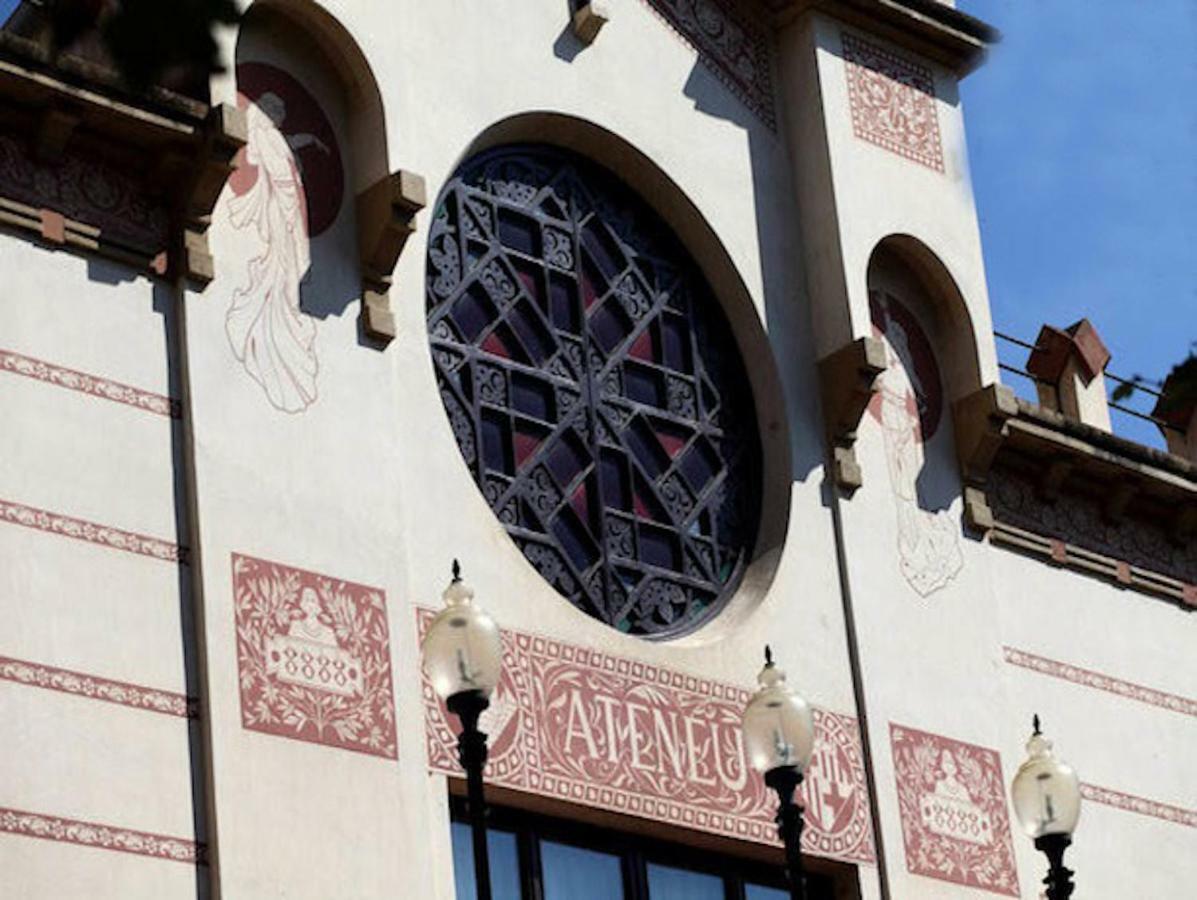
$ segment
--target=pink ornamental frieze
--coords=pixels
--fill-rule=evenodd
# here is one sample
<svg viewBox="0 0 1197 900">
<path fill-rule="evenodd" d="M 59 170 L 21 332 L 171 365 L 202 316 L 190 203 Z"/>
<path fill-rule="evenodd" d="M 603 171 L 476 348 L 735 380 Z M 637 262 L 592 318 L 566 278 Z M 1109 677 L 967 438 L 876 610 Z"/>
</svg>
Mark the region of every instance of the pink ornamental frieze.
<svg viewBox="0 0 1197 900">
<path fill-rule="evenodd" d="M 99 376 L 64 367 L 49 362 L 6 350 L 0 348 L 0 371 L 7 372 L 90 396 L 116 402 L 148 412 L 175 419 L 181 418 L 181 403 L 175 399 L 143 390 Z"/>
<path fill-rule="evenodd" d="M 188 548 L 157 538 L 54 512 L 0 499 L 0 521 L 109 548 L 173 563 L 188 564 Z"/>
<path fill-rule="evenodd" d="M 1015 897 L 1019 895 L 1000 758 L 996 751 L 890 723 L 891 741 L 907 867 L 912 873 Z"/>
<path fill-rule="evenodd" d="M 84 847 L 115 851 L 194 865 L 206 865 L 206 846 L 189 839 L 140 831 L 102 823 L 84 821 L 36 812 L 0 807 L 0 833 L 78 845 Z"/>
<path fill-rule="evenodd" d="M 332 578 L 309 571 L 233 553 L 232 561 L 242 724 L 249 730 L 394 759 L 397 755 L 389 637 L 384 594 L 381 590 Z"/>
<path fill-rule="evenodd" d="M 494 784 L 620 813 L 659 819 L 675 825 L 763 843 L 776 842 L 776 800 L 758 774 L 747 768 L 739 716 L 750 695 L 746 689 L 707 680 L 538 636 L 509 631 L 504 633 L 504 675 L 496 694 L 494 720 L 482 722 L 494 742 L 486 777 Z M 807 825 L 803 838 L 804 850 L 822 856 L 868 863 L 875 859 L 858 730 L 853 718 L 816 710 L 817 746 L 803 790 Z M 461 774 L 456 761 L 456 723 L 427 683 L 424 690 L 430 768 L 448 774 Z M 432 614 L 420 611 L 421 633 Z"/>
<path fill-rule="evenodd" d="M 944 171 L 942 145 L 937 116 L 933 75 L 930 69 L 895 54 L 882 47 L 844 32 L 842 42 L 853 131 L 856 137 L 938 171 Z"/>
<path fill-rule="evenodd" d="M 20 684 L 117 704 L 132 708 L 193 719 L 198 713 L 198 701 L 176 692 L 172 692 L 4 656 L 0 656 L 0 679 Z"/>
</svg>

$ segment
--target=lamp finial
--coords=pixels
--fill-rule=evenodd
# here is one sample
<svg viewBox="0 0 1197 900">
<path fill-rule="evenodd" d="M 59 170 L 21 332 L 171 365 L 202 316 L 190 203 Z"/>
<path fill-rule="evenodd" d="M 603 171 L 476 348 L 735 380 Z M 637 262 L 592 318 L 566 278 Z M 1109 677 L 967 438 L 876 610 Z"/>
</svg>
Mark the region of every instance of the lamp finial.
<svg viewBox="0 0 1197 900">
<path fill-rule="evenodd" d="M 459 561 L 455 558 L 452 563 L 452 580 L 455 584 L 461 581 L 461 567 Z"/>
<path fill-rule="evenodd" d="M 1033 714 L 1033 736 L 1038 736 L 1042 734 L 1040 724 L 1040 719 L 1038 714 Z"/>
<path fill-rule="evenodd" d="M 774 665 L 773 656 L 771 648 L 768 644 L 765 647 L 765 653 L 766 667 L 773 667 Z"/>
</svg>

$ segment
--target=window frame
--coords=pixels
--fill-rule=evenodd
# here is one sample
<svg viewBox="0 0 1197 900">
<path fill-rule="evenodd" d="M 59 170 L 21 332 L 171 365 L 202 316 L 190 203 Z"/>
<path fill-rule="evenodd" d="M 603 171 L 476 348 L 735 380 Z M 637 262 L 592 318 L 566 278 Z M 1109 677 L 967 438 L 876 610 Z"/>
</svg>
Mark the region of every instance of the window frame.
<svg viewBox="0 0 1197 900">
<path fill-rule="evenodd" d="M 649 900 L 648 865 L 653 863 L 722 878 L 724 900 L 746 900 L 746 883 L 783 891 L 788 890 L 783 867 L 722 852 L 696 848 L 643 835 L 503 806 L 487 806 L 488 828 L 515 834 L 522 900 L 543 900 L 544 894 L 540 843 L 548 841 L 613 855 L 619 858 L 625 900 Z M 839 873 L 807 871 L 808 889 L 811 900 L 849 900 L 859 895 L 848 879 Z M 469 825 L 465 797 L 450 795 L 450 822 Z"/>
</svg>

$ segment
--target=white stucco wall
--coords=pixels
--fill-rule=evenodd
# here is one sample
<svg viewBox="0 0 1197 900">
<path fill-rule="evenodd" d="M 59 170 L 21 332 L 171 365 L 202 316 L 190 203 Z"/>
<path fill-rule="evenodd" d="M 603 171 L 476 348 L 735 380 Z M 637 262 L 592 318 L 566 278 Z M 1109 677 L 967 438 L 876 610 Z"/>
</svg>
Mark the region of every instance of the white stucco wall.
<svg viewBox="0 0 1197 900">
<path fill-rule="evenodd" d="M 838 500 L 825 480 L 815 361 L 853 338 L 873 334 L 868 289 L 891 288 L 938 347 L 960 336 L 936 301 L 893 272 L 869 281 L 869 260 L 882 237 L 910 234 L 939 258 L 958 290 L 975 343 L 976 378 L 997 380 L 987 296 L 958 95 L 951 73 L 929 64 L 942 167 L 922 165 L 855 135 L 842 50 L 845 32 L 910 55 L 820 14 L 798 19 L 776 35 L 777 130 L 764 124 L 644 1 L 622 0 L 592 47 L 576 45 L 559 0 L 327 2 L 323 5 L 365 55 L 383 103 L 389 171 L 408 169 L 426 178 L 429 201 L 393 275 L 397 337 L 383 349 L 361 338 L 354 201 L 364 168 L 333 60 L 272 30 L 223 35 L 238 61 L 268 62 L 296 76 L 327 116 L 346 166 L 344 197 L 328 230 L 311 241 L 312 270 L 301 290 L 302 319 L 314 329 L 315 401 L 281 410 L 237 357 L 226 323 L 278 223 L 234 221 L 232 187 L 219 201 L 209 234 L 217 278 L 204 290 L 184 291 L 106 263 L 0 235 L 0 349 L 172 396 L 185 369 L 191 447 L 176 421 L 60 385 L 0 370 L 0 499 L 191 546 L 191 568 L 0 521 L 0 655 L 202 698 L 209 740 L 190 744 L 188 720 L 0 679 L 0 806 L 211 843 L 209 868 L 0 833 L 0 869 L 18 897 L 192 898 L 211 876 L 224 898 L 453 897 L 446 777 L 428 772 L 415 610 L 438 605 L 453 557 L 502 627 L 749 689 L 768 641 L 802 694 L 822 709 L 867 720 L 884 867 L 859 866 L 861 897 L 936 898 L 979 896 L 975 888 L 913 872 L 905 850 L 891 723 L 1000 753 L 998 809 L 1020 758 L 1029 715 L 1036 710 L 1086 783 L 1193 810 L 1197 784 L 1182 762 L 1195 752 L 1192 716 L 1007 663 L 1006 646 L 1189 698 L 1197 696 L 1191 612 L 992 546 L 962 533 L 949 400 L 968 385 L 945 382 L 942 418 L 918 462 L 960 560 L 943 583 L 921 594 L 902 568 L 910 522 L 924 513 L 903 501 L 881 417 L 866 413 L 856 446 L 865 486 Z M 632 182 L 656 185 L 647 200 L 682 231 L 708 240 L 698 262 L 714 281 L 754 370 L 766 442 L 789 456 L 765 489 L 786 494 L 781 533 L 723 615 L 684 637 L 655 643 L 620 634 L 577 611 L 538 576 L 492 514 L 462 460 L 435 383 L 425 320 L 425 246 L 435 198 L 482 134 L 504 120 L 532 113 L 548 133 L 510 127 L 521 139 L 576 144 L 585 133 L 615 135 L 590 151 Z M 238 553 L 384 592 L 398 758 L 279 736 L 245 726 L 232 556 Z M 1173 896 L 1195 876 L 1189 826 L 1089 802 L 1071 858 L 1086 897 Z M 865 707 L 857 708 L 831 506 L 838 511 Z M 1043 865 L 1028 840 L 1011 836 L 1021 895 L 1033 898 Z M 182 300 L 186 356 L 174 357 L 167 334 Z M 202 681 L 185 672 L 184 645 L 191 639 L 204 664 Z M 215 82 L 216 98 L 236 103 L 235 70 Z M 202 782 L 213 792 L 206 815 L 192 808 Z M 178 506 L 186 471 L 194 470 L 190 509 Z M 193 582 L 203 630 L 189 631 Z M 1141 872 L 1124 861 L 1149 858 L 1166 863 Z"/>
</svg>

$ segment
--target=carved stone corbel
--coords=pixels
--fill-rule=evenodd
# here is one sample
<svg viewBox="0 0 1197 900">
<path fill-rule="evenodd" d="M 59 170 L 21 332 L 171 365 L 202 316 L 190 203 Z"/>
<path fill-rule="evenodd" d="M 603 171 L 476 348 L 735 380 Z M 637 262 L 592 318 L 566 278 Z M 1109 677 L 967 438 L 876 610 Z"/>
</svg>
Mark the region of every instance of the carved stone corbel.
<svg viewBox="0 0 1197 900">
<path fill-rule="evenodd" d="M 396 326 L 390 302 L 391 273 L 408 238 L 416 229 L 415 218 L 417 213 L 427 205 L 426 187 L 423 177 L 400 169 L 378 181 L 357 196 L 357 217 L 362 276 L 362 324 L 366 333 L 377 340 L 388 342 L 396 336 Z"/>
<path fill-rule="evenodd" d="M 610 14 L 605 3 L 595 0 L 580 0 L 575 9 L 572 19 L 572 26 L 574 34 L 583 44 L 590 45 L 597 37 L 602 28 L 610 20 Z"/>
<path fill-rule="evenodd" d="M 964 489 L 963 494 L 965 523 L 974 530 L 987 531 L 994 527 L 994 519 L 985 489 L 990 469 L 1007 433 L 1007 421 L 1018 413 L 1017 401 L 1010 387 L 998 384 L 991 384 L 957 401 L 953 406 L 955 441 Z"/>
<path fill-rule="evenodd" d="M 184 199 L 181 271 L 185 277 L 201 286 L 206 286 L 215 276 L 214 262 L 209 248 L 207 231 L 211 221 L 211 213 L 234 167 L 237 154 L 248 141 L 248 126 L 245 112 L 229 104 L 221 104 L 211 109 L 204 124 L 202 139 L 194 159 L 190 185 Z M 165 170 L 171 169 L 177 161 L 167 158 L 160 165 Z"/>
<path fill-rule="evenodd" d="M 877 379 L 886 368 L 886 355 L 883 343 L 874 337 L 861 337 L 820 360 L 818 368 L 826 438 L 831 452 L 833 477 L 837 485 L 850 492 L 863 484 L 862 471 L 856 459 L 854 447 L 860 422 L 874 393 Z"/>
</svg>

